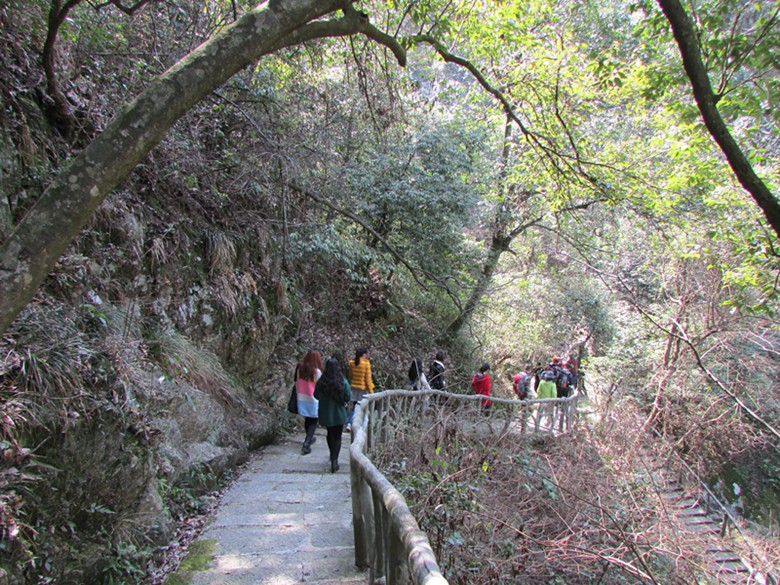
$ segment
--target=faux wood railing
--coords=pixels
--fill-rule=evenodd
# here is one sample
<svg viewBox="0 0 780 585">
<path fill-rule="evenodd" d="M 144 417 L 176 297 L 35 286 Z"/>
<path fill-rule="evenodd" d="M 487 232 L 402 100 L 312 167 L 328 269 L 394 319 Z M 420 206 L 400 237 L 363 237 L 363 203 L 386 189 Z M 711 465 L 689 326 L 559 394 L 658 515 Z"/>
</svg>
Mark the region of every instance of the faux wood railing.
<svg viewBox="0 0 780 585">
<path fill-rule="evenodd" d="M 369 584 L 383 578 L 386 585 L 447 585 L 447 580 L 442 575 L 426 533 L 420 529 L 403 496 L 378 469 L 371 460 L 378 450 L 387 448 L 401 429 L 408 430 L 409 425 L 423 425 L 443 415 L 457 413 L 458 425 L 470 425 L 475 432 L 504 434 L 513 426 L 523 435 L 533 423 L 536 431 L 551 432 L 569 430 L 576 417 L 577 395 L 563 399 L 527 400 L 522 401 L 491 398 L 492 406 L 487 412 L 480 407 L 482 396 L 455 394 L 437 391 L 390 390 L 368 396 L 358 405 L 352 425 L 352 442 L 350 448 L 351 483 L 356 566 L 370 569 Z"/>
</svg>

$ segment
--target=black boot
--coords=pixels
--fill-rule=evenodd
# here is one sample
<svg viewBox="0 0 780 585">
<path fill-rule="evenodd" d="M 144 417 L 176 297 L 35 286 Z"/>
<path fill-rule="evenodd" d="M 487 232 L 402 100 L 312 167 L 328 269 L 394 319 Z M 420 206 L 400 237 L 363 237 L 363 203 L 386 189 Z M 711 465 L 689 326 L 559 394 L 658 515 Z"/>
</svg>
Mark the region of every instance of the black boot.
<svg viewBox="0 0 780 585">
<path fill-rule="evenodd" d="M 338 460 L 332 460 L 331 463 L 331 473 L 334 473 L 338 471 L 339 469 L 339 467 Z"/>
<path fill-rule="evenodd" d="M 310 443 L 307 439 L 307 441 L 304 441 L 301 452 L 303 456 L 304 455 L 311 453 L 311 448 Z"/>
</svg>

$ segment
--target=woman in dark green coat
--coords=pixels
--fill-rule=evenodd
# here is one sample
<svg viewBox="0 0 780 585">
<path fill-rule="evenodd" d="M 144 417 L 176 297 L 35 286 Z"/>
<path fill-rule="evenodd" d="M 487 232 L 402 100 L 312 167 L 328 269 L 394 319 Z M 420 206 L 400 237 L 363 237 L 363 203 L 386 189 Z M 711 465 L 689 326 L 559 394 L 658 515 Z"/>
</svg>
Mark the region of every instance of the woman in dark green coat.
<svg viewBox="0 0 780 585">
<path fill-rule="evenodd" d="M 342 373 L 339 363 L 335 358 L 329 358 L 326 363 L 324 372 L 315 385 L 314 397 L 319 401 L 319 423 L 327 428 L 327 442 L 330 454 L 331 472 L 335 473 L 339 468 L 338 459 L 341 447 L 343 429 L 347 419 L 346 405 L 352 398 L 349 384 Z"/>
</svg>

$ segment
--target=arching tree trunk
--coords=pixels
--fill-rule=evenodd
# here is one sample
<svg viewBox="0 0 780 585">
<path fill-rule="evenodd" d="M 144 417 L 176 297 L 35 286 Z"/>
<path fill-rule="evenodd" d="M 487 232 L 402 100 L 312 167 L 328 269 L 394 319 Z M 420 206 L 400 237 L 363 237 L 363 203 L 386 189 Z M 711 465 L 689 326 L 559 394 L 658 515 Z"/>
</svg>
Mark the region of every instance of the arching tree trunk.
<svg viewBox="0 0 780 585">
<path fill-rule="evenodd" d="M 140 95 L 117 115 L 103 132 L 58 177 L 10 234 L 0 250 L 0 332 L 4 331 L 27 303 L 94 210 L 115 187 L 120 184 L 162 138 L 173 124 L 196 103 L 233 75 L 265 55 L 280 49 L 312 39 L 361 33 L 391 48 L 401 64 L 405 64 L 405 53 L 394 39 L 375 29 L 364 15 L 354 10 L 348 0 L 288 0 L 264 3 L 246 14 L 231 26 L 218 33 L 158 78 Z M 336 20 L 315 20 L 338 10 L 344 10 L 344 17 Z"/>
</svg>

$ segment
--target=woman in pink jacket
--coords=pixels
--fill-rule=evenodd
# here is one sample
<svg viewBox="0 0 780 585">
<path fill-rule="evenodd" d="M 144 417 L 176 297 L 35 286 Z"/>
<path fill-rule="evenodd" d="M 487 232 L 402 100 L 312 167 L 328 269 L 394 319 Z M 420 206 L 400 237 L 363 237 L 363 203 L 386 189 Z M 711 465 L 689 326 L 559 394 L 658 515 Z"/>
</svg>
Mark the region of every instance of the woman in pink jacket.
<svg viewBox="0 0 780 585">
<path fill-rule="evenodd" d="M 315 385 L 322 373 L 323 367 L 319 351 L 310 350 L 304 357 L 297 369 L 296 389 L 298 414 L 304 418 L 304 425 L 306 434 L 302 448 L 302 455 L 311 454 L 311 446 L 316 440 L 315 433 L 318 421 L 318 402 L 314 395 Z"/>
</svg>

